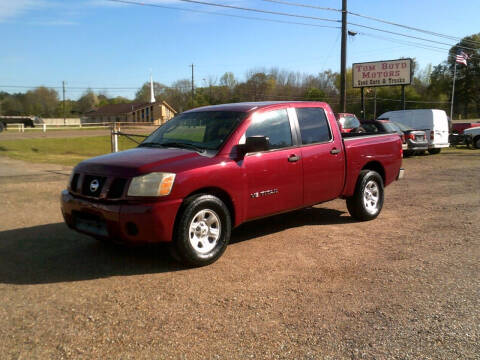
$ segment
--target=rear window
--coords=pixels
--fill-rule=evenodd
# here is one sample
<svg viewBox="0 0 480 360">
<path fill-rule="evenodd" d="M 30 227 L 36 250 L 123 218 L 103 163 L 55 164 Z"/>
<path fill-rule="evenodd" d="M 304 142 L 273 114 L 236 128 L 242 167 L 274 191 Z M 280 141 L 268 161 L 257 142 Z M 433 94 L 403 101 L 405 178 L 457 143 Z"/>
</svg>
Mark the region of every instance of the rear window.
<svg viewBox="0 0 480 360">
<path fill-rule="evenodd" d="M 395 125 L 392 123 L 383 123 L 384 127 L 387 132 L 399 132 L 400 129 Z"/>
<path fill-rule="evenodd" d="M 309 144 L 329 141 L 332 137 L 326 116 L 324 110 L 321 108 L 315 108 L 311 107 L 309 108 L 297 108 L 296 111 L 299 124 L 302 141 L 302 144 Z"/>
<path fill-rule="evenodd" d="M 360 123 L 358 119 L 354 116 L 342 116 L 344 117 L 340 117 L 339 121 L 342 126 L 342 128 L 347 129 L 351 129 L 356 128 L 360 126 Z"/>
<path fill-rule="evenodd" d="M 394 124 L 401 130 L 404 131 L 409 131 L 414 129 L 401 123 L 395 122 L 391 122 Z"/>
</svg>

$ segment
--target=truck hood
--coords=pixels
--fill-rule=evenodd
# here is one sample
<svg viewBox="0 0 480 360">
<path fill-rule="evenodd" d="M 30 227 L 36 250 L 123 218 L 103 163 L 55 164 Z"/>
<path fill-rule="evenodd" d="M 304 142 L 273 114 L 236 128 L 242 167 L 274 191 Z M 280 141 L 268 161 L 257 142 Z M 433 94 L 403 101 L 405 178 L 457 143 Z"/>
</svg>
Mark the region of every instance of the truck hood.
<svg viewBox="0 0 480 360">
<path fill-rule="evenodd" d="M 186 160 L 195 161 L 194 158 L 202 159 L 204 157 L 193 151 L 185 149 L 163 148 L 135 148 L 129 150 L 103 155 L 86 160 L 78 164 L 75 169 L 75 172 L 81 172 L 98 175 L 102 175 L 107 174 L 115 176 L 130 177 L 155 171 L 168 171 L 172 167 L 173 163 L 177 164 Z"/>
</svg>

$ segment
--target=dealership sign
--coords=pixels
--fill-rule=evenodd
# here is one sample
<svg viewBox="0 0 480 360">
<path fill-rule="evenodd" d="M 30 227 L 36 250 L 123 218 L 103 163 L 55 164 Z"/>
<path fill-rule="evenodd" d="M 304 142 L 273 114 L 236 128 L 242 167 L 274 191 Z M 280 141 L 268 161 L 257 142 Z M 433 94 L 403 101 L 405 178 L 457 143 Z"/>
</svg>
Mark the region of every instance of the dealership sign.
<svg viewBox="0 0 480 360">
<path fill-rule="evenodd" d="M 400 59 L 396 60 L 362 63 L 356 63 L 352 65 L 353 79 L 353 88 L 366 87 L 386 86 L 401 85 L 409 85 L 412 81 L 412 59 Z"/>
</svg>

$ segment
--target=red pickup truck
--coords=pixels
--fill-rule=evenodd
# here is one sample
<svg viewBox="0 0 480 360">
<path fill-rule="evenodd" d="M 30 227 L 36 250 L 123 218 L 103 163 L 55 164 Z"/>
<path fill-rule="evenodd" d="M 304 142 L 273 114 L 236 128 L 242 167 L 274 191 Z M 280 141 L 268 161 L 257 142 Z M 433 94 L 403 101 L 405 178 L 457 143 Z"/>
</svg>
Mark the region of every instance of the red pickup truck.
<svg viewBox="0 0 480 360">
<path fill-rule="evenodd" d="M 333 112 L 328 104 L 320 102 L 257 102 L 219 105 L 199 108 L 182 113 L 157 129 L 136 148 L 93 158 L 82 162 L 74 168 L 68 187 L 61 195 L 61 206 L 64 219 L 70 228 L 100 239 L 130 243 L 171 242 L 171 248 L 184 263 L 195 266 L 210 264 L 220 257 L 228 244 L 232 228 L 248 221 L 325 202 L 340 197 L 346 199 L 349 212 L 357 220 L 370 220 L 376 218 L 381 211 L 384 199 L 384 187 L 403 176 L 401 139 L 397 134 L 341 134 Z"/>
</svg>

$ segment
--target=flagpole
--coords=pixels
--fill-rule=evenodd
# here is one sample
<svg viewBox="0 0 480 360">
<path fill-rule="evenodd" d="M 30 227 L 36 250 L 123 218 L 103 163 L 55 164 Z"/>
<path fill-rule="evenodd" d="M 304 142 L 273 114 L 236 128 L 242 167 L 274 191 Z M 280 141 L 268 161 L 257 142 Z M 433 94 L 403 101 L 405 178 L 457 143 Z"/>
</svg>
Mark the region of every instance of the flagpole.
<svg viewBox="0 0 480 360">
<path fill-rule="evenodd" d="M 456 77 L 456 73 L 457 63 L 455 60 L 454 73 L 452 89 L 451 103 L 450 116 L 450 121 L 453 121 L 453 113 L 454 97 L 455 85 Z"/>
</svg>

